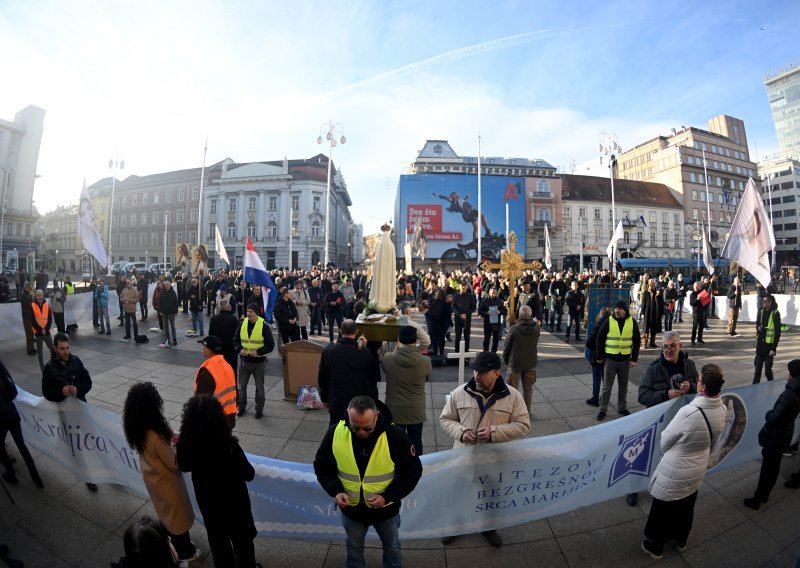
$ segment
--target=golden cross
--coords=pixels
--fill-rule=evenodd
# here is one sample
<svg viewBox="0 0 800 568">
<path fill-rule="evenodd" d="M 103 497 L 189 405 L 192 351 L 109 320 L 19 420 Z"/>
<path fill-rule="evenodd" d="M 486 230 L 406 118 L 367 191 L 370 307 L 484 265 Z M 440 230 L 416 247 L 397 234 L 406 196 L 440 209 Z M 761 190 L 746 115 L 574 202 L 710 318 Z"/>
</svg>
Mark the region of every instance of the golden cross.
<svg viewBox="0 0 800 568">
<path fill-rule="evenodd" d="M 502 250 L 500 263 L 494 263 L 484 262 L 479 266 L 483 271 L 496 270 L 502 270 L 508 282 L 509 290 L 509 309 L 508 320 L 510 324 L 514 323 L 515 317 L 517 280 L 522 275 L 523 271 L 528 269 L 535 270 L 541 270 L 542 264 L 537 261 L 530 263 L 525 263 L 523 258 L 516 250 L 517 235 L 512 231 L 508 235 L 509 248 Z"/>
</svg>

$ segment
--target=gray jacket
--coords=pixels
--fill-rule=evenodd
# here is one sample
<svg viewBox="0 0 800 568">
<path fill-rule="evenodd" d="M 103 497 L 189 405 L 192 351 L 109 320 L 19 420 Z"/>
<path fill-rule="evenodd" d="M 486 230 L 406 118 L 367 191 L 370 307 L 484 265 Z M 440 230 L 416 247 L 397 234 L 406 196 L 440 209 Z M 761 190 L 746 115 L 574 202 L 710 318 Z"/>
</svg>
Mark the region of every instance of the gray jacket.
<svg viewBox="0 0 800 568">
<path fill-rule="evenodd" d="M 513 371 L 522 371 L 534 369 L 537 365 L 538 359 L 537 350 L 541 327 L 539 323 L 531 320 L 519 319 L 511 326 L 503 351 L 503 362 Z"/>
</svg>

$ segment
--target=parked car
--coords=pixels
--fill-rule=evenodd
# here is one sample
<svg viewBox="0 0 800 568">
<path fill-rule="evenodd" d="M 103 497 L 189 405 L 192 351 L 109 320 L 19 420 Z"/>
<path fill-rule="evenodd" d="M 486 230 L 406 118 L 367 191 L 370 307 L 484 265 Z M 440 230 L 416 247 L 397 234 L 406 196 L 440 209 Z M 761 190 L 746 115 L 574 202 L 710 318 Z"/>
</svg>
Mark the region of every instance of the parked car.
<svg viewBox="0 0 800 568">
<path fill-rule="evenodd" d="M 148 266 L 148 271 L 156 275 L 164 274 L 171 271 L 173 267 L 171 263 L 153 263 Z"/>
<path fill-rule="evenodd" d="M 144 273 L 147 269 L 147 264 L 144 262 L 128 262 L 123 268 L 124 273 L 128 275 L 132 274 L 135 269 L 137 273 Z"/>
</svg>

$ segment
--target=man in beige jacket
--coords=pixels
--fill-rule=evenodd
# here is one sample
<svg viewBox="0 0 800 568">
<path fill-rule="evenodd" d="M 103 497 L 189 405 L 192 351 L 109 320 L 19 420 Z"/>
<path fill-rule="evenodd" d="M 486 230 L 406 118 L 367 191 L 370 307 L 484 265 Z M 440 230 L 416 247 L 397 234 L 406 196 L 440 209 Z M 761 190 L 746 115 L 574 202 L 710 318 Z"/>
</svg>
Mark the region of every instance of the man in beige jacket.
<svg viewBox="0 0 800 568">
<path fill-rule="evenodd" d="M 138 336 L 138 327 L 136 317 L 136 310 L 141 295 L 135 285 L 134 279 L 129 279 L 126 287 L 120 296 L 121 303 L 122 303 L 126 334 L 123 339 L 127 340 L 131 339 L 131 322 L 133 326 L 133 337 Z"/>
<path fill-rule="evenodd" d="M 501 358 L 495 353 L 486 350 L 478 355 L 469 366 L 473 371 L 473 378 L 464 385 L 458 387 L 450 393 L 440 416 L 440 423 L 444 431 L 455 439 L 454 448 L 477 444 L 505 442 L 523 437 L 530 431 L 530 416 L 523 397 L 518 390 L 506 384 L 501 375 Z M 494 529 L 482 533 L 493 547 L 501 547 L 504 541 Z M 448 544 L 455 540 L 454 535 L 442 538 L 443 544 Z"/>
</svg>

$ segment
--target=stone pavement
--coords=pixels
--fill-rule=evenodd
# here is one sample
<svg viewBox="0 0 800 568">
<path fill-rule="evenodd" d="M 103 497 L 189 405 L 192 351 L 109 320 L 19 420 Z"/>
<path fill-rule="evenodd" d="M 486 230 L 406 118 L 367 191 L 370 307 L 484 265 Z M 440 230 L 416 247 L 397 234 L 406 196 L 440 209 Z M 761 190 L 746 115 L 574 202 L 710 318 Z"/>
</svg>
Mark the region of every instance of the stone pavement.
<svg viewBox="0 0 800 568">
<path fill-rule="evenodd" d="M 89 493 L 82 482 L 40 452 L 33 452 L 46 489 L 36 489 L 18 458 L 19 486 L 8 486 L 16 505 L 0 494 L 0 542 L 6 542 L 26 566 L 107 566 L 121 556 L 124 528 L 144 514 L 155 516 L 149 501 L 120 487 L 102 485 L 97 493 Z M 654 563 L 638 549 L 651 498 L 642 492 L 637 507 L 618 499 L 500 531 L 506 543 L 502 549 L 492 549 L 481 536 L 463 536 L 445 548 L 439 540 L 405 541 L 403 554 L 407 566 L 458 567 L 489 561 L 505 566 L 642 566 Z M 794 566 L 800 554 L 800 531 L 797 527 L 800 491 L 783 488 L 784 477 L 800 468 L 800 456 L 783 459 L 781 476 L 769 502 L 756 513 L 742 505 L 743 498 L 751 496 L 758 480 L 758 461 L 708 476 L 700 491 L 688 549 L 680 555 L 668 546 L 661 566 Z M 181 337 L 190 322 L 180 313 L 177 320 L 179 347 L 162 351 L 152 333 L 150 344 L 121 343 L 122 329 L 114 326 L 112 337 L 95 335 L 90 323 L 83 322 L 72 340 L 72 352 L 81 358 L 93 376 L 94 386 L 88 397 L 89 403 L 120 412 L 129 387 L 137 381 L 148 380 L 157 384 L 165 403 L 165 413 L 177 431 L 182 405 L 191 395 L 194 373 L 202 358 L 197 340 Z M 579 345 L 565 342 L 560 334 L 544 333 L 541 337 L 531 436 L 542 436 L 596 425 L 596 408 L 584 404 L 590 393 L 591 375 Z M 270 357 L 265 418 L 255 421 L 252 410 L 237 422 L 235 432 L 246 451 L 285 460 L 311 462 L 328 423 L 326 412 L 297 410 L 293 401 L 284 401 L 279 358 Z M 751 383 L 755 333 L 751 324 L 740 325 L 741 338 L 728 338 L 719 320 L 712 320 L 705 345 L 687 349 L 699 365 L 715 361 L 725 370 L 727 387 Z M 345 564 L 344 542 L 260 538 L 256 540 L 257 558 L 266 566 L 331 567 Z M 456 386 L 457 369 L 436 367 L 429 387 L 428 418 L 422 437 L 426 453 L 448 449 L 453 444 L 440 428 L 437 419 L 448 393 Z M 35 357 L 26 356 L 22 339 L 0 346 L 0 355 L 21 387 L 40 396 L 40 376 Z M 776 376 L 783 378 L 788 360 L 800 351 L 800 333 L 785 332 L 775 366 Z M 637 411 L 636 387 L 646 365 L 660 354 L 656 349 L 643 350 L 628 393 L 629 409 Z M 378 542 L 368 544 L 367 565 L 381 565 Z M 194 540 L 208 553 L 204 529 L 197 523 L 191 532 Z M 214 564 L 209 554 L 193 565 L 209 568 Z M 676 324 L 675 331 L 689 331 L 689 323 Z M 480 345 L 481 331 L 473 335 L 473 345 Z M 607 420 L 619 418 L 612 406 Z M 16 448 L 8 441 L 10 453 L 16 456 Z"/>
</svg>

